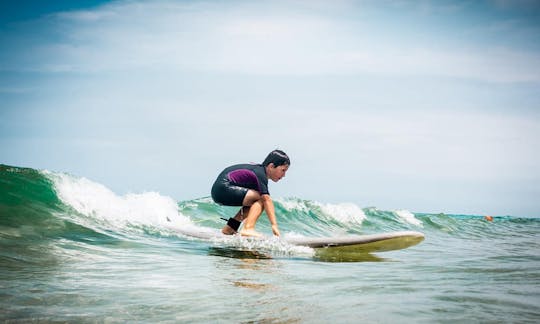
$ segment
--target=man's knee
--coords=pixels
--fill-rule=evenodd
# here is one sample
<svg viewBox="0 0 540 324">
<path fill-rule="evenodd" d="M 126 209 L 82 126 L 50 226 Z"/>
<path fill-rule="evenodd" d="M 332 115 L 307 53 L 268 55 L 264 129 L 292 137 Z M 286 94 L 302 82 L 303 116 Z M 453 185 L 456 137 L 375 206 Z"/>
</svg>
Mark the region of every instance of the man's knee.
<svg viewBox="0 0 540 324">
<path fill-rule="evenodd" d="M 244 206 L 250 206 L 261 199 L 261 195 L 257 192 L 253 190 L 248 190 L 244 198 L 243 203 Z"/>
</svg>

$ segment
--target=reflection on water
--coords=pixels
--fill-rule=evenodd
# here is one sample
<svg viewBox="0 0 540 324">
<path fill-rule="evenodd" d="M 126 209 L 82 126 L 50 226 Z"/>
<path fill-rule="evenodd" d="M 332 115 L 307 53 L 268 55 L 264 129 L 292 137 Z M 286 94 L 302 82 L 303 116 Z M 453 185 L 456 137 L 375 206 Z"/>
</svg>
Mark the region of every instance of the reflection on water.
<svg viewBox="0 0 540 324">
<path fill-rule="evenodd" d="M 231 248 L 219 247 L 209 247 L 208 254 L 212 256 L 217 256 L 230 258 L 241 259 L 272 259 L 271 256 L 258 251 L 248 250 L 239 250 Z"/>
<path fill-rule="evenodd" d="M 216 280 L 220 280 L 221 291 L 226 295 L 235 297 L 226 301 L 228 308 L 234 310 L 234 317 L 248 319 L 239 323 L 300 323 L 297 306 L 301 304 L 301 300 L 295 300 L 296 296 L 289 291 L 287 287 L 281 285 L 282 281 L 287 279 L 288 275 L 283 269 L 283 260 L 276 259 L 267 253 L 250 250 L 238 250 L 233 248 L 219 247 L 209 247 L 208 255 L 217 256 L 214 263 Z M 290 308 L 292 300 L 294 307 Z"/>
<path fill-rule="evenodd" d="M 265 291 L 270 289 L 272 286 L 268 284 L 255 283 L 246 281 L 233 281 L 233 285 L 237 287 L 247 288 L 255 290 Z"/>
<path fill-rule="evenodd" d="M 362 252 L 346 252 L 336 251 L 333 249 L 326 249 L 317 249 L 316 254 L 315 252 L 314 260 L 326 262 L 379 262 L 390 261 L 390 259 L 380 257 L 373 254 Z"/>
<path fill-rule="evenodd" d="M 315 254 L 312 260 L 326 262 L 381 262 L 390 261 L 390 259 L 380 257 L 376 255 L 364 252 L 348 252 L 340 251 L 337 249 L 328 249 L 325 248 L 321 249 L 317 249 Z M 219 247 L 210 247 L 208 251 L 208 255 L 237 259 L 248 260 L 269 259 L 273 259 L 271 254 L 253 250 L 238 250 L 233 248 Z"/>
<path fill-rule="evenodd" d="M 219 247 L 211 247 L 209 250 L 209 255 L 229 258 L 216 263 L 216 269 L 222 269 L 224 273 L 231 273 L 231 278 L 224 278 L 236 287 L 248 288 L 263 291 L 274 287 L 270 284 L 266 283 L 258 283 L 261 272 L 266 274 L 278 272 L 279 267 L 278 263 L 272 260 L 271 256 L 265 254 L 257 251 L 245 250 L 237 250 L 229 248 Z"/>
</svg>

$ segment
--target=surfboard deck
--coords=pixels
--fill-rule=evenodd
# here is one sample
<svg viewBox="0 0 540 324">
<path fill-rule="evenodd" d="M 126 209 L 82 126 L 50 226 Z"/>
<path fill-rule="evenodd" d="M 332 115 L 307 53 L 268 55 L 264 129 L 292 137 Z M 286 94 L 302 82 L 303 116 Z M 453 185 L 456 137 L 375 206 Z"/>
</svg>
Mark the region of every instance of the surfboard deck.
<svg viewBox="0 0 540 324">
<path fill-rule="evenodd" d="M 317 249 L 328 249 L 339 250 L 343 252 L 351 251 L 360 252 L 358 251 L 371 252 L 382 252 L 403 249 L 420 243 L 425 238 L 423 233 L 411 231 L 401 231 L 397 232 L 392 232 L 364 235 L 355 235 L 336 237 L 304 238 L 289 239 L 285 240 L 290 244 L 306 246 Z"/>
<path fill-rule="evenodd" d="M 375 234 L 361 235 L 352 235 L 333 237 L 305 237 L 283 238 L 284 241 L 290 244 L 301 246 L 306 246 L 315 249 L 319 255 L 331 253 L 335 254 L 383 252 L 404 249 L 416 245 L 424 240 L 424 234 L 419 232 L 411 231 L 399 231 L 397 232 L 391 232 Z M 230 237 L 219 232 L 210 231 L 178 230 L 181 234 L 192 237 L 206 240 Z M 251 237 L 245 239 L 250 240 L 267 240 L 270 238 L 264 236 L 259 238 Z"/>
</svg>

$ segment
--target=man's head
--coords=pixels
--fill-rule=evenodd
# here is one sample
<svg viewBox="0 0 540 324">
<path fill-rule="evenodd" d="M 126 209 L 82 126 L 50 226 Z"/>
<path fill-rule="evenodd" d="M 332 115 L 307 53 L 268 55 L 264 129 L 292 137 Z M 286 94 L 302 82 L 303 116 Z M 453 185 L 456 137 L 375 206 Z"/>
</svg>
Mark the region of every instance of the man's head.
<svg viewBox="0 0 540 324">
<path fill-rule="evenodd" d="M 262 164 L 265 168 L 266 167 L 271 163 L 273 163 L 275 168 L 276 167 L 284 165 L 290 165 L 290 160 L 286 153 L 280 150 L 275 150 L 271 152 L 270 152 Z"/>
<path fill-rule="evenodd" d="M 290 164 L 290 160 L 288 156 L 283 151 L 279 150 L 274 150 L 267 156 L 263 163 L 268 178 L 275 182 L 279 181 L 280 179 L 284 177 L 288 169 Z"/>
</svg>

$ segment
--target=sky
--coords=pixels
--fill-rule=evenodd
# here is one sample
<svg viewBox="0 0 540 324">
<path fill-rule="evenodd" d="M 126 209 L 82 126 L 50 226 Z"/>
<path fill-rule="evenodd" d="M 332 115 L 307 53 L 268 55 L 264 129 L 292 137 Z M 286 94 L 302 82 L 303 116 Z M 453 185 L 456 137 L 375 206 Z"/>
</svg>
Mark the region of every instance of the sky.
<svg viewBox="0 0 540 324">
<path fill-rule="evenodd" d="M 21 0 L 0 3 L 0 163 L 73 174 L 99 182 L 119 194 L 156 191 L 180 201 L 209 196 L 211 184 L 222 169 L 236 163 L 261 162 L 270 151 L 278 147 L 289 154 L 292 163 L 285 179 L 269 185 L 273 198 L 293 197 L 325 203 L 354 203 L 362 207 L 419 212 L 540 217 L 540 2 L 531 0 L 453 1 L 216 1 L 142 1 L 43 1 Z"/>
</svg>

